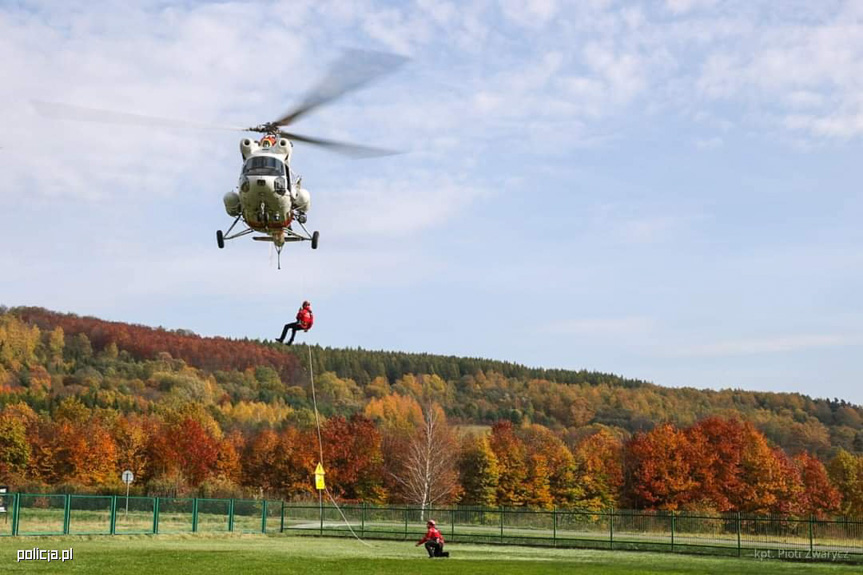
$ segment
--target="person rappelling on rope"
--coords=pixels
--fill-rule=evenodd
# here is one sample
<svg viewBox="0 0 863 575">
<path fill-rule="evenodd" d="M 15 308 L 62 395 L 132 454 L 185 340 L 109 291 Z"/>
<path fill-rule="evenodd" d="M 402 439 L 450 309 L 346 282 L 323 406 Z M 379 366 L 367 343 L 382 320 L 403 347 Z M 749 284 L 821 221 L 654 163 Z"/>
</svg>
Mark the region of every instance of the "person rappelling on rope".
<svg viewBox="0 0 863 575">
<path fill-rule="evenodd" d="M 427 531 L 424 537 L 416 543 L 416 547 L 424 543 L 429 556 L 429 558 L 442 557 L 449 557 L 449 552 L 443 552 L 444 539 L 440 531 L 436 528 L 436 524 L 434 520 L 429 520 L 427 523 Z"/>
<path fill-rule="evenodd" d="M 295 336 L 298 330 L 302 330 L 306 332 L 313 326 L 314 316 L 309 301 L 304 301 L 296 316 L 296 321 L 285 325 L 280 337 L 276 341 L 283 343 L 289 329 L 292 330 L 290 338 L 285 344 L 292 345 Z"/>
</svg>

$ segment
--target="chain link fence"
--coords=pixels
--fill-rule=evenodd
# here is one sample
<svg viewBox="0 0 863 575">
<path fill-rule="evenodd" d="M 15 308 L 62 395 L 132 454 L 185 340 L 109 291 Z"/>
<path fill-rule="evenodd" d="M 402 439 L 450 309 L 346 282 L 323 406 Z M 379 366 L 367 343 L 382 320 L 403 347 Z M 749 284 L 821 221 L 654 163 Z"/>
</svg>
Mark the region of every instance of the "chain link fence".
<svg viewBox="0 0 863 575">
<path fill-rule="evenodd" d="M 618 510 L 591 511 L 571 509 L 535 510 L 520 508 L 443 507 L 427 509 L 407 506 L 388 506 L 346 505 L 341 507 L 351 527 L 360 538 L 412 541 L 420 539 L 425 532 L 425 521 L 433 518 L 447 542 L 502 544 L 618 550 L 644 550 L 744 557 L 801 559 L 863 562 L 863 521 L 848 518 L 834 519 L 763 516 L 734 513 L 716 514 L 680 512 Z M 329 505 L 289 504 L 283 506 L 282 531 L 303 535 L 350 536 L 350 532 L 336 509 Z"/>
<path fill-rule="evenodd" d="M 619 550 L 644 550 L 721 555 L 863 562 L 863 521 L 849 518 L 832 519 L 709 513 L 618 510 L 593 511 L 572 509 L 536 510 L 521 508 L 451 507 L 424 508 L 405 506 L 343 505 L 340 511 L 331 505 L 261 500 L 13 493 L 5 495 L 5 513 L 0 513 L 0 536 L 192 533 L 283 533 L 306 535 L 351 537 L 351 528 L 360 538 L 410 541 L 422 538 L 427 519 L 434 519 L 447 542 L 524 545 Z"/>
</svg>

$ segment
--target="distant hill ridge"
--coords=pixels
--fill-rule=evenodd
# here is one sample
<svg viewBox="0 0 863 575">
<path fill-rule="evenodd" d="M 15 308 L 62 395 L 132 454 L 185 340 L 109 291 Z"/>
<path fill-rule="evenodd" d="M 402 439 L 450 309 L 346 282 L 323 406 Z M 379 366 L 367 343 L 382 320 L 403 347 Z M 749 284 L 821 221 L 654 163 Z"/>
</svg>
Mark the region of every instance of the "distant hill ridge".
<svg viewBox="0 0 863 575">
<path fill-rule="evenodd" d="M 667 388 L 639 380 L 591 371 L 531 368 L 504 361 L 405 352 L 315 347 L 314 351 L 315 373 L 329 378 L 332 398 L 323 405 L 330 414 L 360 413 L 372 400 L 391 394 L 421 398 L 425 393 L 442 405 L 452 420 L 467 424 L 488 424 L 501 419 L 538 423 L 559 431 L 576 434 L 599 427 L 616 428 L 626 434 L 650 429 L 664 421 L 687 426 L 709 415 L 741 418 L 751 422 L 771 440 L 793 454 L 805 450 L 826 458 L 840 448 L 863 454 L 863 409 L 843 400 L 816 399 L 797 393 L 775 393 L 727 389 L 718 391 L 689 388 Z M 148 362 L 166 354 L 213 376 L 225 395 L 220 401 L 284 401 L 298 409 L 308 409 L 306 354 L 273 343 L 200 336 L 185 330 L 168 330 L 61 313 L 30 306 L 9 309 L 6 313 L 47 332 L 61 327 L 68 340 L 83 333 L 96 353 L 113 345 L 135 362 Z M 74 390 L 80 378 L 74 374 L 61 376 Z M 262 369 L 270 368 L 279 378 L 271 383 Z M 251 381 L 241 373 L 253 370 L 258 381 Z M 81 366 L 101 370 L 91 362 L 81 361 Z M 64 354 L 70 358 L 75 354 L 67 348 Z"/>
<path fill-rule="evenodd" d="M 61 327 L 67 335 L 86 334 L 96 349 L 102 349 L 112 342 L 138 359 L 154 359 L 159 352 L 165 352 L 194 366 L 205 370 L 238 369 L 261 364 L 273 366 L 284 377 L 295 377 L 297 367 L 296 356 L 288 350 L 254 340 L 202 336 L 185 329 L 168 330 L 164 328 L 104 320 L 95 317 L 56 312 L 36 307 L 20 307 L 9 310 L 23 320 L 44 329 Z M 379 375 L 395 380 L 407 374 L 435 374 L 445 379 L 453 379 L 482 372 L 497 372 L 508 378 L 543 379 L 557 383 L 598 385 L 604 383 L 633 388 L 649 384 L 644 381 L 594 371 L 534 368 L 507 361 L 420 353 L 313 346 L 318 372 L 333 371 L 340 377 L 348 377 L 364 385 Z M 214 348 L 223 353 L 200 353 L 203 346 Z"/>
</svg>

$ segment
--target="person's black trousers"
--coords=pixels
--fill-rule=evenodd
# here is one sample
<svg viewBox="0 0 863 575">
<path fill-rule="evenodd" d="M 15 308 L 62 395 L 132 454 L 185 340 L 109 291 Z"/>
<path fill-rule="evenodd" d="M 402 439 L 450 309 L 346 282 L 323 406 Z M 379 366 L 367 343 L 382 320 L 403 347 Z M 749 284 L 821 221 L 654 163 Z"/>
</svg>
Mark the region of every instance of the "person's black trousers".
<svg viewBox="0 0 863 575">
<path fill-rule="evenodd" d="M 430 557 L 449 557 L 449 552 L 445 553 L 443 550 L 443 544 L 433 541 L 428 541 L 425 543 L 425 547 Z"/>
<path fill-rule="evenodd" d="M 299 322 L 294 322 L 285 325 L 282 332 L 280 337 L 276 340 L 283 343 L 289 329 L 293 330 L 292 331 L 291 336 L 287 343 L 289 345 L 291 345 L 293 341 L 297 331 L 302 329 Z"/>
</svg>

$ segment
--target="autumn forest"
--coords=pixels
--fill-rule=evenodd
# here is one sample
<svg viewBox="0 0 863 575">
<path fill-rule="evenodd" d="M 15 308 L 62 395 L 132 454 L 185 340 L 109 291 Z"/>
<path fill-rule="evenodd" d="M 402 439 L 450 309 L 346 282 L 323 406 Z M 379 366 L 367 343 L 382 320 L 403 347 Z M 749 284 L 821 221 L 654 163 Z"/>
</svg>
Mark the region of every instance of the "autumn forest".
<svg viewBox="0 0 863 575">
<path fill-rule="evenodd" d="M 120 472 L 131 469 L 137 478 L 132 491 L 143 494 L 310 499 L 316 496 L 311 474 L 320 459 L 310 376 L 313 369 L 328 486 L 340 500 L 379 503 L 443 504 L 687 510 L 863 516 L 863 408 L 837 399 L 815 399 L 799 394 L 664 388 L 647 382 L 587 371 L 543 370 L 489 360 L 354 349 L 312 348 L 312 366 L 305 345 L 291 348 L 268 342 L 202 337 L 183 330 L 164 330 L 30 308 L 0 308 L 0 483 L 25 492 L 117 493 L 122 487 Z"/>
</svg>

